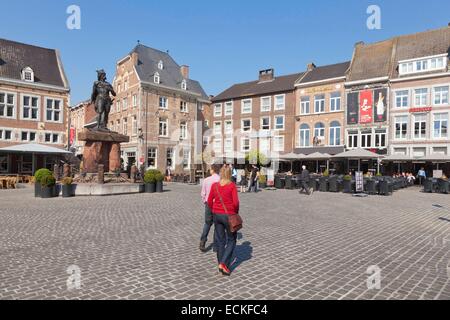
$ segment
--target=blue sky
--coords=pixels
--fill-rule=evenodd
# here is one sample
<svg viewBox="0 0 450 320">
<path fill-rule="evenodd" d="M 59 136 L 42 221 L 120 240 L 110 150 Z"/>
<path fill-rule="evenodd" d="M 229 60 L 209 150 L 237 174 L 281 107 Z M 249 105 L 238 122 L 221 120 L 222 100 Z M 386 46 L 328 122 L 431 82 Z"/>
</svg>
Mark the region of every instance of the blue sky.
<svg viewBox="0 0 450 320">
<path fill-rule="evenodd" d="M 334 0 L 295 1 L 237 0 L 218 1 L 208 0 L 184 1 L 168 0 L 162 1 L 146 0 L 125 1 L 71 0 L 11 1 L 2 0 L 3 13 L 0 22 L 0 37 L 50 48 L 58 48 L 61 52 L 65 69 L 70 81 L 73 104 L 88 97 L 98 68 L 104 68 L 112 81 L 116 61 L 129 53 L 139 39 L 143 44 L 162 50 L 168 50 L 177 62 L 191 66 L 191 78 L 200 81 L 207 94 L 216 95 L 234 83 L 255 80 L 258 70 L 273 67 L 277 75 L 293 73 L 303 71 L 307 63 L 312 61 L 319 65 L 329 64 L 350 60 L 354 44 L 359 41 L 372 42 L 382 40 L 396 35 L 416 32 L 446 26 L 450 21 L 450 1 L 446 0 Z M 367 7 L 373 3 L 381 7 L 382 30 L 370 30 L 366 27 Z M 66 28 L 67 6 L 75 4 L 81 7 L 81 30 L 70 30 Z"/>
</svg>

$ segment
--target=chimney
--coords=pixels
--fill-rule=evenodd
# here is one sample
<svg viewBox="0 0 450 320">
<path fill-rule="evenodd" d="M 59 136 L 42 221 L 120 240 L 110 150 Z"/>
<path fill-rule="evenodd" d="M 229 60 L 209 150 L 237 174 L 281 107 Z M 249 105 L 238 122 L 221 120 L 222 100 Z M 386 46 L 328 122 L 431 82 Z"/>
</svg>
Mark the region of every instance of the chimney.
<svg viewBox="0 0 450 320">
<path fill-rule="evenodd" d="M 273 68 L 271 69 L 267 69 L 259 71 L 259 82 L 261 82 L 270 81 L 274 79 L 274 70 Z"/>
<path fill-rule="evenodd" d="M 316 65 L 312 62 L 308 64 L 307 65 L 307 71 L 311 71 L 316 68 Z"/>
<path fill-rule="evenodd" d="M 186 65 L 182 65 L 180 69 L 182 75 L 184 79 L 189 79 L 189 66 Z"/>
<path fill-rule="evenodd" d="M 356 43 L 355 42 L 355 47 L 356 47 L 364 45 L 364 41 L 360 41 Z"/>
</svg>

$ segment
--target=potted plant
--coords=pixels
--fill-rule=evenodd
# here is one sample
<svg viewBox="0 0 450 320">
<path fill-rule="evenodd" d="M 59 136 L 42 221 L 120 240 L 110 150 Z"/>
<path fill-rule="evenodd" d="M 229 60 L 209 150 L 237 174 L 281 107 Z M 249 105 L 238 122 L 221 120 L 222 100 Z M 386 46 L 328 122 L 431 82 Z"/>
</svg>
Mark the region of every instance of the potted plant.
<svg viewBox="0 0 450 320">
<path fill-rule="evenodd" d="M 260 175 L 258 180 L 259 184 L 259 186 L 262 190 L 263 189 L 267 188 L 267 179 L 266 175 Z"/>
<path fill-rule="evenodd" d="M 34 178 L 35 188 L 35 197 L 40 197 L 41 195 L 41 181 L 42 177 L 48 175 L 52 175 L 52 173 L 49 169 L 43 168 L 41 168 L 35 172 Z"/>
<path fill-rule="evenodd" d="M 145 190 L 146 193 L 152 193 L 156 192 L 156 183 L 155 170 L 148 170 L 145 174 L 144 176 Z"/>
<path fill-rule="evenodd" d="M 71 197 L 75 196 L 74 190 L 73 179 L 70 177 L 66 177 L 61 181 L 62 183 L 62 197 L 64 198 Z"/>
<path fill-rule="evenodd" d="M 40 179 L 41 189 L 41 197 L 44 198 L 50 198 L 55 197 L 55 189 L 56 179 L 51 175 L 45 175 Z"/>
<path fill-rule="evenodd" d="M 156 192 L 158 193 L 162 193 L 163 191 L 163 184 L 164 176 L 160 171 L 156 171 L 155 174 L 156 188 Z"/>
<path fill-rule="evenodd" d="M 351 183 L 352 177 L 350 175 L 346 175 L 343 177 L 343 181 L 344 193 L 350 193 L 352 192 Z"/>
<path fill-rule="evenodd" d="M 329 171 L 330 170 L 326 169 L 323 174 L 323 177 L 329 177 L 330 173 L 329 175 Z"/>
</svg>

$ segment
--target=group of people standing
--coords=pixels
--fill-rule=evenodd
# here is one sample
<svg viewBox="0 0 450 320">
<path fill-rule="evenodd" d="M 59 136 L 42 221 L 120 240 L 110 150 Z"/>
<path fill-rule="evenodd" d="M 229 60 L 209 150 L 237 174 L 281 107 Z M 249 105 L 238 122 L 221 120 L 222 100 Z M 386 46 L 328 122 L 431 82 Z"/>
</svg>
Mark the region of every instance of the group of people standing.
<svg viewBox="0 0 450 320">
<path fill-rule="evenodd" d="M 238 176 L 233 173 L 235 169 L 228 165 L 221 166 L 219 165 L 212 165 L 210 171 L 210 176 L 203 181 L 201 192 L 202 201 L 205 207 L 205 221 L 200 241 L 200 251 L 207 252 L 206 243 L 212 224 L 214 224 L 214 235 L 213 250 L 217 253 L 218 267 L 219 272 L 226 276 L 232 274 L 230 269 L 237 238 L 237 232 L 231 232 L 229 222 L 229 217 L 239 213 L 239 199 L 237 189 L 234 178 Z"/>
</svg>

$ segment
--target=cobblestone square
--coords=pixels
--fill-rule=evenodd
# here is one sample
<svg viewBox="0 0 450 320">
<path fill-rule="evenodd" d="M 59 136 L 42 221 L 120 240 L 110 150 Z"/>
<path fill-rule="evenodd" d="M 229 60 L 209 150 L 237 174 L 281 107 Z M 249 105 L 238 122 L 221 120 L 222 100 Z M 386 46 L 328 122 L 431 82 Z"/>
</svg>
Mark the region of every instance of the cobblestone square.
<svg viewBox="0 0 450 320">
<path fill-rule="evenodd" d="M 203 224 L 203 206 L 200 200 L 200 187 L 171 183 L 163 194 L 143 194 L 101 197 L 87 197 L 43 199 L 34 198 L 32 189 L 0 190 L 0 299 L 273 299 L 450 299 L 450 195 L 421 193 L 417 187 L 399 191 L 390 197 L 373 196 L 365 198 L 357 198 L 349 195 L 317 192 L 310 197 L 286 190 L 264 191 L 257 194 L 241 194 L 241 211 L 245 225 L 239 236 L 233 275 L 229 278 L 218 274 L 214 252 L 201 253 L 198 249 L 199 239 Z M 81 289 L 67 290 L 68 268 L 74 264 L 81 269 Z M 371 266 L 379 267 L 381 278 L 380 289 L 368 288 Z M 211 243 L 212 231 L 207 243 Z"/>
</svg>

